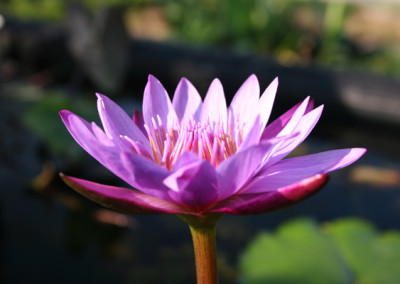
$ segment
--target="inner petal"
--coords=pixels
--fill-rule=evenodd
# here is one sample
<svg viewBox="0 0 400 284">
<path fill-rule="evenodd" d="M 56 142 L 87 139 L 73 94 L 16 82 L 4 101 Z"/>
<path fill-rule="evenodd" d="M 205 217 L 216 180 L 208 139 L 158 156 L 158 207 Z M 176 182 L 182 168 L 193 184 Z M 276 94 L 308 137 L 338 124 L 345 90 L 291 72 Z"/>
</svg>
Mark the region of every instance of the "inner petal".
<svg viewBox="0 0 400 284">
<path fill-rule="evenodd" d="M 230 130 L 226 133 L 222 124 L 214 122 L 212 123 L 197 122 L 192 118 L 189 122 L 182 126 L 177 124 L 173 127 L 168 129 L 165 125 L 162 124 L 161 120 L 152 118 L 152 125 L 144 125 L 149 139 L 152 151 L 152 155 L 145 155 L 151 158 L 156 163 L 165 167 L 171 171 L 173 166 L 181 155 L 188 151 L 193 153 L 202 159 L 209 161 L 211 165 L 215 168 L 223 161 L 236 152 L 242 141 L 241 129 Z M 140 154 L 137 149 L 137 145 L 134 145 L 135 152 Z M 238 134 L 233 137 L 233 133 Z"/>
</svg>

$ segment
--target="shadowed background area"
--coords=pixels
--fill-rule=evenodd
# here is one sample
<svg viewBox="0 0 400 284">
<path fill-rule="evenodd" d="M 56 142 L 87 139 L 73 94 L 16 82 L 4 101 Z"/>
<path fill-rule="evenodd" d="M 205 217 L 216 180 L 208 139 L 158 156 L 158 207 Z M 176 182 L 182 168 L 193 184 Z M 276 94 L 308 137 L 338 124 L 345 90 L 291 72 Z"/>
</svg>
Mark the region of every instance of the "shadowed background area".
<svg viewBox="0 0 400 284">
<path fill-rule="evenodd" d="M 123 185 L 79 147 L 68 134 L 58 115 L 59 110 L 68 109 L 89 120 L 98 122 L 94 92 L 104 93 L 123 106 L 129 115 L 141 107 L 141 101 L 148 74 L 154 74 L 172 95 L 180 78 L 185 76 L 197 87 L 203 98 L 213 78 L 220 77 L 229 103 L 239 86 L 252 72 L 258 76 L 262 91 L 278 75 L 280 84 L 272 115 L 272 119 L 309 95 L 325 107 L 321 120 L 309 138 L 292 155 L 300 155 L 344 147 L 366 147 L 370 151 L 353 166 L 333 174 L 326 188 L 305 202 L 275 213 L 256 216 L 225 216 L 218 225 L 217 237 L 221 283 L 320 283 L 323 278 L 328 283 L 395 283 L 399 277 L 393 268 L 399 266 L 400 194 L 400 52 L 400 3 L 396 1 L 297 1 L 261 0 L 215 1 L 109 0 L 95 1 L 9 0 L 0 3 L 0 156 L 0 282 L 5 283 L 193 283 L 195 274 L 190 235 L 187 226 L 175 216 L 127 216 L 102 208 L 78 195 L 60 181 L 58 172 L 112 185 Z M 307 273 L 307 266 L 321 264 L 320 274 Z M 300 257 L 305 254 L 296 244 L 307 248 L 309 260 Z M 278 261 L 281 255 L 292 262 Z M 324 252 L 325 260 L 317 252 Z"/>
</svg>

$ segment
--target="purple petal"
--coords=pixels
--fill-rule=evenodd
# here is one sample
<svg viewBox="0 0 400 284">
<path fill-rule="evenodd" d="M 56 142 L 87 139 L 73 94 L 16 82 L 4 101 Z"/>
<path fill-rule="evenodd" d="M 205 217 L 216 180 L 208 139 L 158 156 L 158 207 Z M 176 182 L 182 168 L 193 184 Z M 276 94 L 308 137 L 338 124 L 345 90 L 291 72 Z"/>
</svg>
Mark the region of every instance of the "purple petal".
<svg viewBox="0 0 400 284">
<path fill-rule="evenodd" d="M 121 161 L 120 154 L 120 149 L 113 144 L 111 140 L 99 128 L 93 124 L 92 125 L 85 120 L 70 112 L 65 110 L 60 112 L 60 115 L 67 128 L 73 137 L 83 149 L 84 149 L 93 157 L 109 170 L 122 179 L 128 182 L 129 176 Z"/>
<path fill-rule="evenodd" d="M 98 144 L 100 144 L 95 134 L 92 130 L 92 126 L 89 122 L 67 110 L 63 110 L 59 113 L 65 125 L 72 136 L 80 146 L 101 163 L 104 163 L 101 153 L 98 148 Z M 112 143 L 110 142 L 104 142 L 108 139 L 102 135 L 102 143 L 105 144 Z M 101 135 L 101 134 L 97 129 L 96 131 L 97 135 Z"/>
<path fill-rule="evenodd" d="M 309 102 L 310 97 L 307 97 L 301 104 L 298 109 L 294 112 L 292 116 L 277 136 L 284 136 L 294 132 L 293 131 L 305 113 L 306 110 Z"/>
<path fill-rule="evenodd" d="M 256 118 L 256 119 L 253 124 L 252 127 L 248 133 L 244 136 L 244 140 L 239 146 L 237 152 L 239 152 L 251 146 L 259 144 L 260 140 L 261 132 L 261 128 L 260 119 L 258 115 Z"/>
<path fill-rule="evenodd" d="M 292 151 L 301 143 L 304 141 L 315 126 L 319 119 L 322 113 L 323 105 L 311 111 L 303 116 L 293 131 L 293 133 L 297 133 L 297 135 L 289 138 L 284 141 L 272 152 L 270 157 L 265 161 L 264 168 L 271 166 L 285 157 Z"/>
<path fill-rule="evenodd" d="M 143 115 L 140 111 L 134 110 L 132 119 L 135 124 L 142 132 L 146 137 L 147 135 L 147 133 L 144 127 L 144 120 Z"/>
<path fill-rule="evenodd" d="M 171 129 L 178 120 L 176 114 L 169 97 L 166 91 L 160 82 L 153 76 L 149 75 L 147 84 L 145 88 L 143 102 L 143 114 L 145 123 L 150 127 L 152 126 L 152 119 L 157 120 L 157 116 L 160 117 L 163 124 L 167 129 Z"/>
<path fill-rule="evenodd" d="M 217 205 L 214 209 L 210 210 L 212 212 L 217 212 L 241 215 L 265 213 L 283 208 L 294 204 L 312 195 L 322 188 L 328 182 L 328 175 L 324 174 L 319 174 L 303 180 L 291 185 L 279 189 L 279 190 L 257 194 L 243 194 L 233 196 Z"/>
<path fill-rule="evenodd" d="M 193 117 L 195 121 L 199 121 L 202 103 L 201 97 L 196 89 L 191 83 L 190 81 L 185 78 L 182 78 L 179 83 L 175 92 L 172 103 L 177 115 L 181 125 L 186 125 L 189 120 Z"/>
<path fill-rule="evenodd" d="M 351 149 L 342 149 L 323 152 L 315 154 L 282 160 L 262 172 L 245 187 L 240 193 L 241 194 L 259 193 L 263 192 L 274 191 L 280 188 L 285 187 L 315 175 L 327 173 L 347 166 L 359 159 L 367 150 L 360 148 L 353 148 Z"/>
<path fill-rule="evenodd" d="M 85 180 L 67 176 L 63 174 L 59 174 L 65 183 L 79 193 L 93 201 L 109 208 L 127 213 L 140 214 L 192 214 L 179 205 L 148 195 L 132 189 L 111 186 L 100 184 Z"/>
<path fill-rule="evenodd" d="M 148 151 L 150 151 L 148 140 L 146 136 L 145 137 L 143 133 L 126 113 L 114 102 L 107 97 L 101 94 L 97 93 L 98 100 L 97 102 L 99 114 L 106 134 L 110 138 L 122 149 L 127 149 L 126 144 L 121 141 L 121 136 L 127 136 L 135 141 L 140 141 L 144 143 L 147 147 Z"/>
<path fill-rule="evenodd" d="M 267 153 L 274 146 L 271 144 L 253 146 L 233 155 L 221 163 L 217 168 L 219 199 L 223 199 L 233 194 L 249 181 L 249 179 L 253 177 Z"/>
<path fill-rule="evenodd" d="M 132 186 L 144 192 L 161 198 L 165 197 L 167 201 L 169 198 L 167 193 L 168 189 L 164 186 L 162 181 L 169 173 L 167 169 L 156 164 L 147 158 L 136 155 L 132 152 L 120 153 L 120 149 L 116 147 L 111 147 L 101 143 L 96 138 L 90 128 L 91 126 L 88 122 L 76 115 L 67 111 L 62 111 L 60 114 L 69 131 L 79 144 L 92 156 L 117 176 Z M 95 131 L 100 135 L 99 129 Z"/>
<path fill-rule="evenodd" d="M 204 159 L 199 158 L 194 152 L 188 151 L 186 151 L 180 155 L 177 159 L 175 163 L 172 168 L 172 172 L 176 172 L 177 171 L 181 168 L 184 167 L 189 164 L 202 161 Z"/>
<path fill-rule="evenodd" d="M 217 79 L 214 79 L 210 86 L 205 98 L 202 109 L 201 114 L 201 122 L 204 124 L 209 122 L 212 124 L 213 122 L 217 123 L 221 123 L 222 126 L 226 127 L 227 115 L 227 110 L 224 92 L 221 82 Z"/>
<path fill-rule="evenodd" d="M 115 145 L 111 139 L 110 141 L 110 139 L 98 125 L 93 122 L 91 124 L 91 128 L 94 135 L 99 143 L 105 146 L 114 147 Z"/>
<path fill-rule="evenodd" d="M 277 136 L 287 124 L 291 118 L 297 110 L 303 103 L 304 102 L 300 102 L 293 107 L 282 115 L 277 119 L 267 126 L 263 132 L 261 139 L 263 141 Z M 311 98 L 308 102 L 306 109 L 305 114 L 311 111 L 313 108 L 314 101 Z"/>
<path fill-rule="evenodd" d="M 217 200 L 217 179 L 215 170 L 208 161 L 200 160 L 184 166 L 183 166 L 169 176 L 164 180 L 164 184 L 171 189 L 169 192 L 171 198 L 176 202 L 188 207 L 197 212 L 206 210 L 209 207 Z"/>
<path fill-rule="evenodd" d="M 275 78 L 273 81 L 267 88 L 262 95 L 257 106 L 259 115 L 260 115 L 261 125 L 261 129 L 264 129 L 269 119 L 271 113 L 277 90 L 278 86 L 278 78 Z"/>
<path fill-rule="evenodd" d="M 157 164 L 151 160 L 145 157 L 137 155 L 131 152 L 121 152 L 121 163 L 125 170 L 126 174 L 123 178 L 125 181 L 133 187 L 149 195 L 155 196 L 161 199 L 167 200 L 171 199 L 168 196 L 168 188 L 163 184 L 163 180 L 171 173 L 165 168 Z"/>
<path fill-rule="evenodd" d="M 232 109 L 235 116 L 238 120 L 239 126 L 244 128 L 243 129 L 245 135 L 252 126 L 252 123 L 258 113 L 253 110 L 257 109 L 258 105 L 260 90 L 259 83 L 257 78 L 253 73 L 242 85 L 234 96 L 230 105 L 231 110 Z"/>
</svg>

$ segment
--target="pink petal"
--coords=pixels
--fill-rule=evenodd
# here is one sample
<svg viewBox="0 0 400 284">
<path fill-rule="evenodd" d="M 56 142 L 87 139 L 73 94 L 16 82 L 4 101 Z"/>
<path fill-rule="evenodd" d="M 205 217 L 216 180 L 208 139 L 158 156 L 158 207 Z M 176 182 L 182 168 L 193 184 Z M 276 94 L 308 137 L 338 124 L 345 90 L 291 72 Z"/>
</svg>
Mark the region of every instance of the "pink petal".
<svg viewBox="0 0 400 284">
<path fill-rule="evenodd" d="M 129 176 L 127 171 L 121 161 L 120 154 L 120 149 L 113 144 L 111 140 L 107 141 L 108 137 L 93 123 L 92 125 L 85 120 L 70 112 L 65 110 L 60 112 L 60 115 L 67 128 L 73 137 L 83 149 L 84 149 L 93 157 L 109 170 L 122 179 L 129 183 Z"/>
<path fill-rule="evenodd" d="M 113 142 L 104 132 L 96 123 L 92 122 L 91 125 L 92 131 L 94 135 L 99 143 L 105 146 L 114 147 L 115 145 Z"/>
<path fill-rule="evenodd" d="M 147 135 L 147 133 L 144 127 L 144 120 L 143 115 L 140 111 L 134 110 L 132 119 L 135 124 L 142 132 L 146 137 Z"/>
<path fill-rule="evenodd" d="M 120 148 L 108 146 L 98 140 L 90 128 L 91 126 L 89 123 L 78 116 L 68 111 L 62 111 L 60 114 L 69 131 L 78 143 L 92 156 L 117 176 L 132 186 L 146 193 L 162 198 L 169 199 L 167 192 L 169 190 L 163 185 L 163 180 L 169 173 L 167 169 L 156 164 L 147 158 L 139 156 L 131 152 L 124 152 L 120 153 Z M 98 128 L 97 135 L 101 135 Z M 104 134 L 103 139 L 105 139 Z"/>
<path fill-rule="evenodd" d="M 257 169 L 260 167 L 261 163 L 268 152 L 274 146 L 271 144 L 253 146 L 233 155 L 224 161 L 217 167 L 218 187 L 219 199 L 223 199 L 233 194 L 245 185 L 255 174 Z"/>
<path fill-rule="evenodd" d="M 148 195 L 142 193 L 133 189 L 110 186 L 97 183 L 60 174 L 61 177 L 65 183 L 81 194 L 95 202 L 96 202 L 106 207 L 126 213 L 141 214 L 193 214 L 182 207 L 176 204 Z"/>
<path fill-rule="evenodd" d="M 123 167 L 127 175 L 121 178 L 133 187 L 147 194 L 166 200 L 171 200 L 168 196 L 168 188 L 164 185 L 163 181 L 170 173 L 166 168 L 161 166 L 157 164 L 151 160 L 145 157 L 137 155 L 131 152 L 121 152 L 121 161 L 120 163 Z"/>
<path fill-rule="evenodd" d="M 239 152 L 251 146 L 259 144 L 260 140 L 261 132 L 261 125 L 259 116 L 257 116 L 255 121 L 254 121 L 252 126 L 246 135 L 244 135 L 244 139 L 243 141 L 239 146 L 237 152 Z"/>
<path fill-rule="evenodd" d="M 305 113 L 306 110 L 309 103 L 309 101 L 310 97 L 307 97 L 300 105 L 295 111 L 292 116 L 286 124 L 278 134 L 277 136 L 284 136 L 294 132 L 293 131 Z"/>
<path fill-rule="evenodd" d="M 293 139 L 293 140 L 288 143 L 283 143 L 280 148 L 280 152 L 283 152 L 282 151 L 286 154 L 288 154 L 307 138 L 311 131 L 312 131 L 319 120 L 321 116 L 324 106 L 322 105 L 315 109 L 305 114 L 301 119 L 293 131 L 293 132 L 297 132 L 300 134 Z"/>
<path fill-rule="evenodd" d="M 122 149 L 126 149 L 126 144 L 121 141 L 121 136 L 126 136 L 130 137 L 133 141 L 140 141 L 146 144 L 149 152 L 150 150 L 147 137 L 145 137 L 143 133 L 136 125 L 132 120 L 118 105 L 107 97 L 101 94 L 97 93 L 98 100 L 97 102 L 99 114 L 106 134 L 110 138 Z"/>
<path fill-rule="evenodd" d="M 80 146 L 101 163 L 104 163 L 98 144 L 102 144 L 98 140 L 96 135 L 92 130 L 92 126 L 89 122 L 67 110 L 63 110 L 59 113 L 63 122 L 72 136 Z M 102 136 L 101 140 L 103 144 L 107 144 L 112 142 L 106 142 L 106 137 Z M 97 135 L 102 135 L 97 131 L 96 129 Z"/>
<path fill-rule="evenodd" d="M 213 204 L 217 198 L 217 180 L 215 170 L 208 161 L 200 160 L 184 166 L 175 171 L 164 180 L 164 184 L 170 188 L 169 194 L 174 201 L 188 207 L 197 212 L 205 210 Z"/>
<path fill-rule="evenodd" d="M 275 78 L 273 81 L 267 88 L 262 95 L 259 101 L 257 106 L 259 115 L 260 115 L 261 125 L 261 129 L 264 129 L 269 119 L 271 113 L 277 90 L 278 86 L 278 78 Z"/>
<path fill-rule="evenodd" d="M 175 163 L 172 168 L 172 172 L 176 172 L 177 171 L 181 168 L 186 166 L 186 165 L 194 163 L 200 162 L 204 159 L 198 157 L 194 152 L 188 151 L 186 151 L 180 155 L 177 159 Z"/>
<path fill-rule="evenodd" d="M 227 110 L 224 92 L 221 82 L 217 79 L 214 79 L 210 86 L 205 98 L 202 109 L 201 114 L 201 122 L 204 124 L 210 122 L 212 126 L 214 122 L 218 124 L 219 122 L 225 129 L 227 118 Z"/>
<path fill-rule="evenodd" d="M 287 140 L 282 142 L 277 148 L 272 151 L 271 155 L 266 161 L 264 165 L 263 164 L 264 168 L 271 166 L 285 157 L 297 147 L 301 143 L 304 141 L 315 126 L 319 119 L 322 113 L 323 105 L 311 111 L 303 116 L 293 131 L 293 133 L 297 133 L 297 135 L 287 139 Z"/>
<path fill-rule="evenodd" d="M 269 139 L 278 135 L 287 124 L 291 118 L 297 110 L 302 104 L 304 102 L 300 102 L 286 112 L 277 119 L 267 126 L 263 132 L 261 139 L 262 141 L 265 140 Z M 305 113 L 306 113 L 310 112 L 313 108 L 314 101 L 311 98 L 308 102 Z"/>
<path fill-rule="evenodd" d="M 242 85 L 234 96 L 230 105 L 230 107 L 233 111 L 235 118 L 237 118 L 240 127 L 243 127 L 244 134 L 246 135 L 249 130 L 252 126 L 252 123 L 258 113 L 253 110 L 257 109 L 258 105 L 260 90 L 259 83 L 257 78 L 253 73 Z"/>
<path fill-rule="evenodd" d="M 177 115 L 181 125 L 186 125 L 189 120 L 193 117 L 195 121 L 199 121 L 202 103 L 201 97 L 196 89 L 191 83 L 190 81 L 185 78 L 182 78 L 179 83 L 175 92 L 172 103 Z"/>
<path fill-rule="evenodd" d="M 294 184 L 279 189 L 279 190 L 256 194 L 247 194 L 235 195 L 217 205 L 214 209 L 210 210 L 212 212 L 217 212 L 242 215 L 251 214 L 257 214 L 264 213 L 280 209 L 294 204 L 312 195 L 322 188 L 328 182 L 328 175 L 324 174 L 319 174 L 300 181 Z"/>
<path fill-rule="evenodd" d="M 281 161 L 263 171 L 242 190 L 241 189 L 240 194 L 248 194 L 274 191 L 280 188 L 285 187 L 318 174 L 324 174 L 347 166 L 359 159 L 366 151 L 364 148 L 353 148 L 351 149 L 345 149 L 333 150 L 310 155 L 287 159 Z"/>
<path fill-rule="evenodd" d="M 160 117 L 163 124 L 167 129 L 171 129 L 178 120 L 176 114 L 169 97 L 166 91 L 160 82 L 153 76 L 149 75 L 147 84 L 145 88 L 143 102 L 143 114 L 145 123 L 150 127 L 152 126 L 152 119 L 157 120 L 157 116 Z"/>
</svg>

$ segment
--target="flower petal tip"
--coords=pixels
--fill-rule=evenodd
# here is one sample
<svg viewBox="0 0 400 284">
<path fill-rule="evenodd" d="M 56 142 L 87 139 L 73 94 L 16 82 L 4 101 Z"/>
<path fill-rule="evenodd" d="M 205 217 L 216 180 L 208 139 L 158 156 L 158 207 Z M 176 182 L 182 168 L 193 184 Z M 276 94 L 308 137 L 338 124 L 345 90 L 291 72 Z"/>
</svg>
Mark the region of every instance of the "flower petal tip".
<svg viewBox="0 0 400 284">
<path fill-rule="evenodd" d="M 219 78 L 214 78 L 210 86 L 214 86 L 216 84 L 220 85 L 222 88 L 222 84 Z"/>
<path fill-rule="evenodd" d="M 252 81 L 257 83 L 257 85 L 259 81 L 258 80 L 257 76 L 255 74 L 251 74 L 248 78 L 248 80 L 252 80 Z"/>
<path fill-rule="evenodd" d="M 160 84 L 161 86 L 161 83 L 154 75 L 150 74 L 149 73 L 148 79 L 148 83 L 153 84 Z"/>
<path fill-rule="evenodd" d="M 100 100 L 106 98 L 106 96 L 100 93 L 96 92 L 95 94 L 98 99 Z"/>
<path fill-rule="evenodd" d="M 355 148 L 353 149 L 361 155 L 359 156 L 361 156 L 367 152 L 367 149 L 365 148 Z"/>
<path fill-rule="evenodd" d="M 59 175 L 62 180 L 68 185 L 70 185 L 72 183 L 73 179 L 73 178 L 67 175 L 66 175 L 62 172 L 60 172 Z"/>
<path fill-rule="evenodd" d="M 63 110 L 59 111 L 59 114 L 60 116 L 63 120 L 68 117 L 71 113 L 69 110 Z"/>
<path fill-rule="evenodd" d="M 354 160 L 351 162 L 354 162 L 363 156 L 367 151 L 367 149 L 365 148 L 352 148 L 349 155 L 352 160 Z"/>
<path fill-rule="evenodd" d="M 179 82 L 178 84 L 181 83 L 189 84 L 190 82 L 186 77 L 182 77 Z"/>
<path fill-rule="evenodd" d="M 58 112 L 60 113 L 59 114 L 62 121 L 67 128 L 68 130 L 70 126 L 70 121 L 71 117 L 76 116 L 75 114 L 68 110 L 62 110 Z"/>
</svg>

